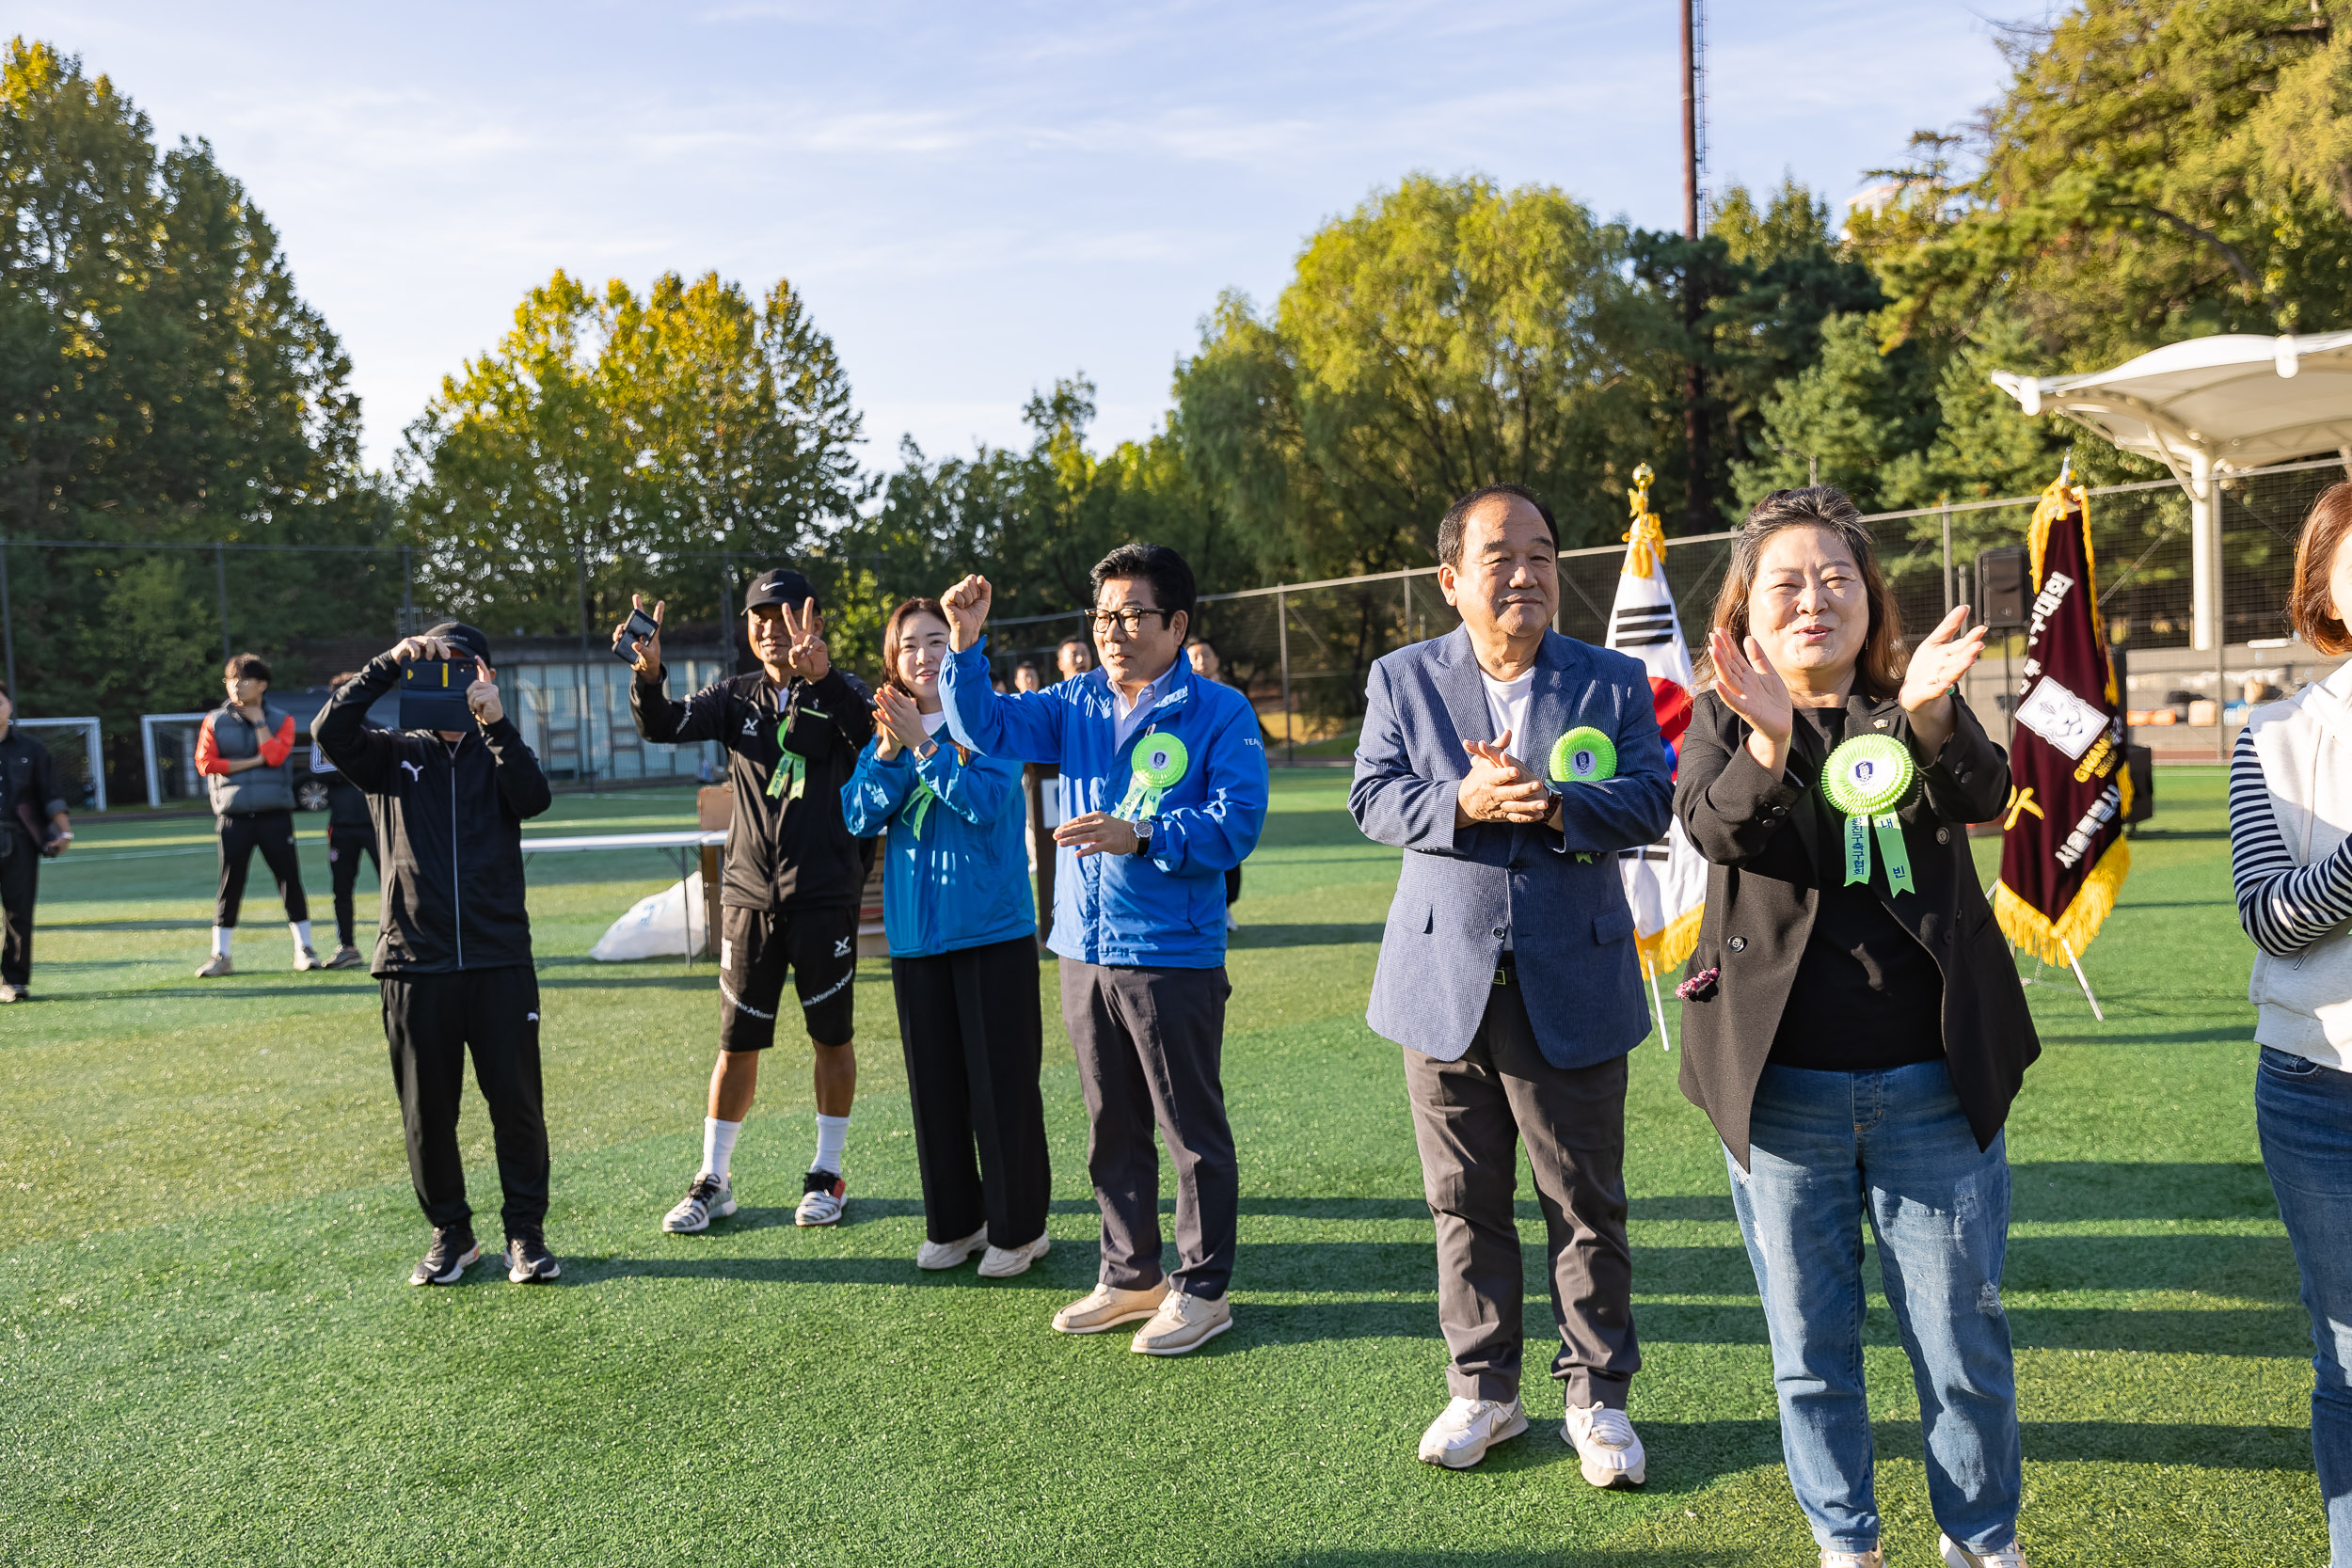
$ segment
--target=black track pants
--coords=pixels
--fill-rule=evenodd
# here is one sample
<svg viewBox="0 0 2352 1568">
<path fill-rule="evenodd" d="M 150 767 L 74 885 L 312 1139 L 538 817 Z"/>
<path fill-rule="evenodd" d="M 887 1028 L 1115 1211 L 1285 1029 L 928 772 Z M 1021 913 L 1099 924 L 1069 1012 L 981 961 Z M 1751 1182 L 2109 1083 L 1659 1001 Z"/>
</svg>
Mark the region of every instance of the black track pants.
<svg viewBox="0 0 2352 1568">
<path fill-rule="evenodd" d="M 504 1201 L 501 1215 L 507 1236 L 540 1236 L 548 1201 L 549 1153 L 543 1111 L 539 1047 L 539 1003 L 534 970 L 528 964 L 446 974 L 382 976 L 383 1015 L 414 1188 L 424 1214 L 435 1227 L 468 1227 L 471 1218 L 457 1138 L 467 1048 L 471 1047 L 475 1080 L 488 1104 Z"/>
<path fill-rule="evenodd" d="M 236 927 L 251 858 L 257 847 L 276 880 L 290 923 L 309 919 L 307 899 L 300 879 L 291 811 L 279 810 L 242 815 L 228 815 L 217 818 L 219 880 L 215 925 L 224 927 Z"/>
<path fill-rule="evenodd" d="M 361 855 L 376 866 L 380 881 L 381 866 L 376 839 L 372 827 L 330 824 L 327 829 L 328 854 L 339 943 L 344 947 L 355 946 L 355 891 Z"/>
<path fill-rule="evenodd" d="M 8 855 L 0 856 L 0 981 L 19 986 L 29 985 L 34 915 L 40 855 L 26 836 L 2 825 L 0 832 L 13 839 Z"/>
<path fill-rule="evenodd" d="M 914 1119 L 928 1239 L 942 1243 L 962 1240 L 985 1224 L 991 1244 L 1008 1248 L 1026 1245 L 1044 1233 L 1050 1190 L 1050 1170 L 1041 1091 L 1041 1023 L 1036 943 L 1026 933 L 1009 941 L 929 957 L 893 958 L 891 966 Z"/>
</svg>

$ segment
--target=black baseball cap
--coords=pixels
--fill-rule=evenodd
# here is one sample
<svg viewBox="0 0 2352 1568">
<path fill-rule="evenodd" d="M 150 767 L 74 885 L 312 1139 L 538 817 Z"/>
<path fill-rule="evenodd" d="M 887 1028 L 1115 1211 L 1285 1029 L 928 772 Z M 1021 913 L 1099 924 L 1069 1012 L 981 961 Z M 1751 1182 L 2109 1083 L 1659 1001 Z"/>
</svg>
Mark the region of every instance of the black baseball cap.
<svg viewBox="0 0 2352 1568">
<path fill-rule="evenodd" d="M 804 576 L 788 568 L 780 568 L 765 572 L 750 585 L 745 597 L 745 611 L 768 605 L 798 605 L 818 599 L 814 587 Z"/>
<path fill-rule="evenodd" d="M 484 633 L 469 625 L 453 620 L 441 623 L 430 628 L 424 635 L 438 638 L 449 643 L 462 648 L 486 664 L 494 664 L 489 644 Z"/>
</svg>

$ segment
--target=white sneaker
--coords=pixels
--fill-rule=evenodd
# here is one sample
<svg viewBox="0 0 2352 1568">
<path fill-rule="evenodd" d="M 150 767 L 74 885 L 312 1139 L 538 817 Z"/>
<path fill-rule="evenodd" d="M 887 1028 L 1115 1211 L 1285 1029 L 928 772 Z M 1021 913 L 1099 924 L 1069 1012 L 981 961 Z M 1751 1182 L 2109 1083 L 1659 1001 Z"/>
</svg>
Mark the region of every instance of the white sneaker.
<svg viewBox="0 0 2352 1568">
<path fill-rule="evenodd" d="M 663 1230 L 673 1233 L 695 1233 L 707 1229 L 712 1219 L 728 1217 L 736 1212 L 738 1206 L 731 1190 L 731 1178 L 715 1178 L 706 1173 L 697 1175 L 685 1198 L 665 1214 L 661 1223 Z"/>
<path fill-rule="evenodd" d="M 306 972 L 323 969 L 326 966 L 319 958 L 314 948 L 307 945 L 296 947 L 294 968 L 298 972 Z"/>
<path fill-rule="evenodd" d="M 205 963 L 195 973 L 195 977 L 209 978 L 227 976 L 234 973 L 232 958 L 226 955 L 215 954 L 209 957 Z"/>
<path fill-rule="evenodd" d="M 1125 1290 L 1098 1283 L 1087 1295 L 1070 1303 L 1057 1312 L 1051 1325 L 1057 1332 L 1075 1335 L 1095 1334 L 1127 1323 L 1152 1318 L 1164 1299 L 1170 1293 L 1165 1278 L 1143 1290 Z"/>
<path fill-rule="evenodd" d="M 1229 1298 L 1221 1297 L 1211 1300 L 1170 1289 L 1151 1318 L 1131 1339 L 1130 1350 L 1137 1354 L 1169 1356 L 1188 1354 L 1232 1327 L 1232 1321 Z"/>
<path fill-rule="evenodd" d="M 1009 1249 L 989 1245 L 977 1270 L 978 1276 L 994 1279 L 1010 1278 L 1026 1272 L 1033 1262 L 1046 1255 L 1050 1247 L 1050 1237 L 1041 1234 L 1031 1243 Z"/>
<path fill-rule="evenodd" d="M 803 1227 L 830 1226 L 839 1222 L 846 1208 L 846 1180 L 836 1173 L 812 1170 L 804 1178 L 804 1192 L 795 1210 L 795 1225 Z"/>
<path fill-rule="evenodd" d="M 1883 1551 L 1878 1548 L 1871 1548 L 1865 1551 L 1853 1552 L 1833 1549 L 1822 1549 L 1820 1554 L 1820 1568 L 1883 1568 L 1884 1562 Z"/>
<path fill-rule="evenodd" d="M 1998 1550 L 1980 1554 L 1973 1552 L 1953 1542 L 1948 1536 L 1939 1534 L 1939 1553 L 1947 1568 L 2026 1568 L 2026 1560 L 2021 1545 L 2013 1541 L 2007 1546 Z"/>
<path fill-rule="evenodd" d="M 939 1243 L 926 1240 L 919 1248 L 915 1259 L 916 1266 L 921 1269 L 936 1271 L 955 1268 L 969 1260 L 972 1255 L 985 1244 L 987 1231 L 985 1225 L 967 1238 L 946 1243 Z"/>
<path fill-rule="evenodd" d="M 1576 1449 L 1581 1458 L 1583 1479 L 1594 1487 L 1624 1489 L 1642 1486 L 1645 1479 L 1645 1453 L 1625 1413 L 1597 1403 L 1588 1407 L 1568 1406 L 1562 1431 L 1563 1439 Z"/>
<path fill-rule="evenodd" d="M 1522 1404 L 1517 1398 L 1509 1401 L 1473 1400 L 1454 1397 L 1422 1436 L 1418 1456 L 1422 1462 L 1456 1469 L 1468 1468 L 1482 1461 L 1491 1445 L 1523 1434 L 1529 1425 Z"/>
</svg>

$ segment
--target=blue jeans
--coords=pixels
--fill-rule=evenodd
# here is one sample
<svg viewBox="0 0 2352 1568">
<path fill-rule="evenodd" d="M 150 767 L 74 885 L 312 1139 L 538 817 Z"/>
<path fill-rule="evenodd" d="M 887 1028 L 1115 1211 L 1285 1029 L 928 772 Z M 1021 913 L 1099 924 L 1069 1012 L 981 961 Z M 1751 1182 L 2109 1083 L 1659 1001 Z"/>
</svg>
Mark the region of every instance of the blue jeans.
<svg viewBox="0 0 2352 1568">
<path fill-rule="evenodd" d="M 2352 1568 L 2352 1073 L 2265 1047 L 2256 1071 L 2255 1102 L 2262 1155 L 2301 1275 L 2301 1298 L 2311 1317 L 2315 1379 L 2312 1403 L 2313 1450 L 2336 1568 Z"/>
<path fill-rule="evenodd" d="M 1872 1435 L 1864 1378 L 1863 1214 L 1879 1239 L 1883 1283 L 1910 1360 L 1922 1414 L 1931 1507 L 1944 1532 L 1974 1552 L 1994 1552 L 2013 1543 L 2021 1493 L 2021 1449 L 2010 1332 L 1999 1295 L 2011 1194 L 2003 1136 L 1979 1151 L 1941 1060 L 1880 1071 L 1840 1072 L 1765 1067 L 1752 1103 L 1750 1172 L 1728 1159 L 1733 1199 L 1768 1321 L 1787 1473 L 1820 1547 L 1858 1553 L 1879 1545 Z"/>
</svg>

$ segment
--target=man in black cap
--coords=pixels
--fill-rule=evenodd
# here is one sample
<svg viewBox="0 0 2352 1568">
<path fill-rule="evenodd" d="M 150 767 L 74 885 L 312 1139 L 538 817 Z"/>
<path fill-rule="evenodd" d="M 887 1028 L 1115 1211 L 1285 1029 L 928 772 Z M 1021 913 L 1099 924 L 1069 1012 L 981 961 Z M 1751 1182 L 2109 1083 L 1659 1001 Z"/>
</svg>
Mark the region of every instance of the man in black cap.
<svg viewBox="0 0 2352 1568">
<path fill-rule="evenodd" d="M 871 692 L 855 676 L 831 664 L 816 592 L 801 573 L 780 568 L 761 574 L 746 594 L 750 641 L 762 671 L 714 683 L 679 704 L 667 699 L 659 631 L 637 644 L 630 704 L 640 733 L 648 741 L 675 745 L 714 739 L 728 748 L 734 809 L 725 855 L 721 943 L 721 1051 L 709 1085 L 702 1164 L 686 1195 L 661 1220 L 664 1230 L 691 1233 L 737 1212 L 730 1173 L 732 1150 L 755 1092 L 760 1052 L 772 1045 L 787 966 L 813 1049 L 818 1142 L 795 1216 L 802 1227 L 837 1223 L 847 1199 L 842 1155 L 854 1097 L 853 987 L 864 860 L 843 819 L 840 792 L 875 729 Z M 613 636 L 621 648 L 627 623 Z"/>
<path fill-rule="evenodd" d="M 372 974 L 377 975 L 414 1189 L 435 1233 L 411 1285 L 453 1285 L 479 1256 L 456 1137 L 467 1049 L 491 1117 L 501 1185 L 508 1279 L 517 1284 L 552 1281 L 561 1270 L 543 1241 L 550 1167 L 541 1090 L 538 997 L 524 893 L 520 824 L 548 808 L 551 794 L 538 761 L 504 713 L 485 637 L 472 626 L 448 621 L 397 644 L 339 688 L 312 725 L 315 743 L 338 770 L 367 795 L 379 843 L 382 904 Z M 475 724 L 468 730 L 384 730 L 364 723 L 369 705 L 402 681 L 404 667 L 417 659 L 473 666 L 465 697 Z"/>
</svg>

